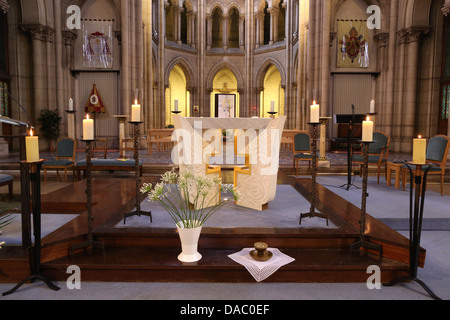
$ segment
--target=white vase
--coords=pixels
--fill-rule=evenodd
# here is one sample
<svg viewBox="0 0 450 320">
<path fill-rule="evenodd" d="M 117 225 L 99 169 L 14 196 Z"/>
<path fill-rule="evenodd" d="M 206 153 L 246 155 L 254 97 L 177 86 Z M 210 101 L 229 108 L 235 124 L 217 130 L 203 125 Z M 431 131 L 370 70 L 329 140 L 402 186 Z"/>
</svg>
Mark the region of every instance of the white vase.
<svg viewBox="0 0 450 320">
<path fill-rule="evenodd" d="M 198 242 L 201 234 L 202 226 L 194 228 L 184 228 L 183 223 L 178 221 L 177 226 L 178 233 L 181 241 L 182 252 L 178 256 L 178 260 L 185 262 L 196 262 L 202 259 L 202 255 L 198 251 Z"/>
</svg>

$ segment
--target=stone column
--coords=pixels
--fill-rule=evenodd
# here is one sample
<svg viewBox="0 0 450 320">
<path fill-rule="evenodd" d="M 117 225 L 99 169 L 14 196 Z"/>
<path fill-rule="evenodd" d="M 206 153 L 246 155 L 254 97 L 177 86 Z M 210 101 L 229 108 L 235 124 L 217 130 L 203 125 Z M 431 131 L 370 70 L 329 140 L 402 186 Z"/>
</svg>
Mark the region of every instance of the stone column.
<svg viewBox="0 0 450 320">
<path fill-rule="evenodd" d="M 182 7 L 175 7 L 173 11 L 174 15 L 174 28 L 175 40 L 178 45 L 180 45 L 182 44 L 181 37 L 181 14 L 184 10 L 184 8 Z"/>
<path fill-rule="evenodd" d="M 224 14 L 222 17 L 222 47 L 225 51 L 228 47 L 229 29 L 229 21 L 230 19 L 228 14 Z"/>
<path fill-rule="evenodd" d="M 130 42 L 129 25 L 129 15 L 128 0 L 121 0 L 121 30 L 122 28 L 121 37 L 122 43 L 121 50 L 122 48 L 121 57 L 121 92 L 122 102 L 120 107 L 119 114 L 125 114 L 129 116 L 130 112 L 129 108 L 125 108 L 130 104 L 130 64 L 130 53 L 129 46 Z"/>
<path fill-rule="evenodd" d="M 245 49 L 244 28 L 245 19 L 245 15 L 241 14 L 239 18 L 239 46 L 240 50 L 244 50 Z"/>
<path fill-rule="evenodd" d="M 49 27 L 37 24 L 35 25 L 21 25 L 22 29 L 31 37 L 32 45 L 33 91 L 34 94 L 33 109 L 30 113 L 31 119 L 34 125 L 36 123 L 35 118 L 43 108 L 48 107 L 48 102 L 46 89 L 47 85 L 47 80 L 46 57 L 45 43 L 53 36 L 54 30 Z"/>
<path fill-rule="evenodd" d="M 260 34 L 261 30 L 260 27 L 261 21 L 260 17 L 261 13 L 256 13 L 254 17 L 255 17 L 255 48 L 259 48 L 261 44 L 260 41 Z"/>
<path fill-rule="evenodd" d="M 416 134 L 415 129 L 417 95 L 417 93 L 419 50 L 419 43 L 423 34 L 428 34 L 429 30 L 428 28 L 415 28 L 413 27 L 406 30 L 407 54 L 405 58 L 407 59 L 406 66 L 406 75 L 404 93 L 405 91 L 404 104 L 404 111 L 403 116 L 404 120 L 403 133 L 404 142 L 402 147 L 402 151 L 407 152 L 412 152 L 412 140 Z"/>
<path fill-rule="evenodd" d="M 213 18 L 211 14 L 209 14 L 206 16 L 207 26 L 207 33 L 206 50 L 207 50 L 211 49 L 212 45 L 212 26 Z"/>
<path fill-rule="evenodd" d="M 322 116 L 328 117 L 330 114 L 329 106 L 330 86 L 330 13 L 330 1 L 324 1 L 322 5 L 322 20 L 323 18 L 322 27 L 322 41 L 321 60 L 322 58 L 321 67 L 322 72 L 321 77 L 321 97 L 320 104 L 321 108 L 320 112 Z"/>
</svg>

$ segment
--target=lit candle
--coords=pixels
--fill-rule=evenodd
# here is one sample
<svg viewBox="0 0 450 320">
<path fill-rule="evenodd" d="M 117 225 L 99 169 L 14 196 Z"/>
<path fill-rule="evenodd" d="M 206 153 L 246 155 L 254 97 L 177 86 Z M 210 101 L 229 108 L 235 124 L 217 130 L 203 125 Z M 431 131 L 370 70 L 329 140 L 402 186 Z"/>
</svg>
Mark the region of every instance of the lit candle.
<svg viewBox="0 0 450 320">
<path fill-rule="evenodd" d="M 73 111 L 73 100 L 71 97 L 69 100 L 69 111 Z"/>
<path fill-rule="evenodd" d="M 318 103 L 317 105 L 315 100 L 313 103 L 313 105 L 311 105 L 311 109 L 310 120 L 311 123 L 319 123 L 320 121 L 320 107 Z"/>
<path fill-rule="evenodd" d="M 274 112 L 275 107 L 275 103 L 272 99 L 271 104 L 271 110 L 270 108 L 271 112 Z"/>
<path fill-rule="evenodd" d="M 174 103 L 174 109 L 177 113 L 178 111 L 178 100 L 175 100 Z"/>
<path fill-rule="evenodd" d="M 418 139 L 414 139 L 413 144 L 413 163 L 418 164 L 426 164 L 426 152 L 427 144 L 426 139 L 424 139 L 420 136 L 419 135 Z"/>
<path fill-rule="evenodd" d="M 373 99 L 370 103 L 370 113 L 373 114 L 375 113 L 375 102 Z"/>
<path fill-rule="evenodd" d="M 86 140 L 94 140 L 94 123 L 93 119 L 90 119 L 88 113 L 86 119 L 83 120 L 83 139 Z"/>
<path fill-rule="evenodd" d="M 136 99 L 135 102 L 136 103 L 132 105 L 132 109 L 131 120 L 133 122 L 140 122 L 141 118 L 141 107 L 138 103 Z"/>
<path fill-rule="evenodd" d="M 40 160 L 39 153 L 39 143 L 38 136 L 33 136 L 33 132 L 34 131 L 30 130 L 30 136 L 26 136 L 26 158 L 27 162 L 37 162 Z"/>
<path fill-rule="evenodd" d="M 363 121 L 363 128 L 362 137 L 362 141 L 367 142 L 372 142 L 373 140 L 373 133 L 374 125 L 372 120 L 371 122 L 369 117 L 368 116 L 366 121 Z"/>
</svg>

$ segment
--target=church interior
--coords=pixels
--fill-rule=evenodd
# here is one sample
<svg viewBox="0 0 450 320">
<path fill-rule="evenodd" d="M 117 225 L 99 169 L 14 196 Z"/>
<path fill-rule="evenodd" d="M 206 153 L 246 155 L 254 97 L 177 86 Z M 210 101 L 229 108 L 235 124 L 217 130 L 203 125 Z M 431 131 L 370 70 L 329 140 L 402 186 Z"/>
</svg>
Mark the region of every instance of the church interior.
<svg viewBox="0 0 450 320">
<path fill-rule="evenodd" d="M 450 211 L 450 153 L 450 0 L 26 0 L 0 0 L 0 288 L 4 299 L 87 299 L 83 290 L 76 290 L 79 272 L 83 288 L 99 299 L 142 299 L 285 300 L 322 299 L 407 300 L 450 299 Z M 131 291 L 128 296 L 110 292 L 107 286 L 116 282 Z"/>
</svg>

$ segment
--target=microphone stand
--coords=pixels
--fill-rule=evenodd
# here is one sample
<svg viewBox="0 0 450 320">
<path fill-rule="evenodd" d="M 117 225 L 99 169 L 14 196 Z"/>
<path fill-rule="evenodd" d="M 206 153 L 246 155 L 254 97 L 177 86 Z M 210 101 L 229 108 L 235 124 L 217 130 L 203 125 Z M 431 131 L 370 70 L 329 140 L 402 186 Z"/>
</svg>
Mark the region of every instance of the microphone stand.
<svg viewBox="0 0 450 320">
<path fill-rule="evenodd" d="M 350 122 L 347 141 L 348 145 L 348 164 L 348 179 L 347 184 L 342 185 L 341 187 L 343 188 L 345 187 L 347 191 L 349 190 L 351 186 L 353 186 L 359 189 L 356 185 L 352 184 L 352 160 L 353 154 L 352 150 L 353 132 L 353 125 L 355 122 L 355 107 L 352 103 L 352 119 Z"/>
</svg>

